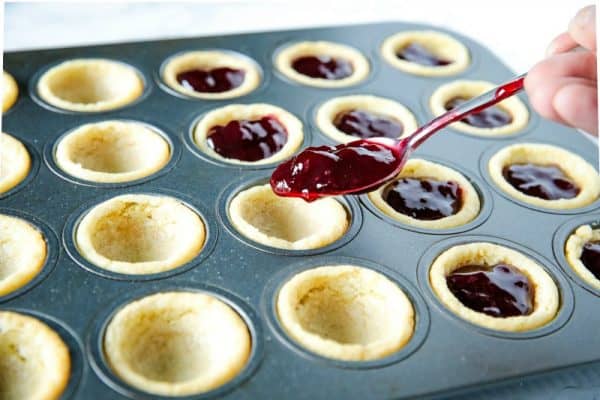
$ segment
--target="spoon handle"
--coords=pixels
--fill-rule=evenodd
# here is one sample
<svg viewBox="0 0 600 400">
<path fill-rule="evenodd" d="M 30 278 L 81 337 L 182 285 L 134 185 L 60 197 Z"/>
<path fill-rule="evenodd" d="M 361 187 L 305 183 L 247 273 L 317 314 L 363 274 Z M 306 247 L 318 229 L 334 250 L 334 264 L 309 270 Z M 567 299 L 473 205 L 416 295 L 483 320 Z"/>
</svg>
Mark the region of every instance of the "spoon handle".
<svg viewBox="0 0 600 400">
<path fill-rule="evenodd" d="M 432 120 L 418 129 L 408 137 L 406 139 L 407 146 L 411 151 L 415 149 L 428 138 L 436 132 L 454 122 L 458 121 L 471 114 L 479 112 L 517 93 L 523 89 L 523 84 L 526 74 L 522 74 L 503 84 L 448 111 Z"/>
</svg>

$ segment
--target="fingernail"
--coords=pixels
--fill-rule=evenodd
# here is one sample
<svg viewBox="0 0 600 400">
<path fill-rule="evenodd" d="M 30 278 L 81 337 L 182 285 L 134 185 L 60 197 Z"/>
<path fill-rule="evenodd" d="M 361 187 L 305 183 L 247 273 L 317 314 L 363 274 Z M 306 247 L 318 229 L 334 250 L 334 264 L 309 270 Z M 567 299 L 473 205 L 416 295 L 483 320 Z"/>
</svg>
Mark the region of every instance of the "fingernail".
<svg viewBox="0 0 600 400">
<path fill-rule="evenodd" d="M 585 7 L 578 11 L 576 15 L 573 18 L 570 23 L 570 28 L 580 28 L 584 27 L 589 24 L 592 23 L 595 16 L 595 7 L 591 5 Z"/>
</svg>

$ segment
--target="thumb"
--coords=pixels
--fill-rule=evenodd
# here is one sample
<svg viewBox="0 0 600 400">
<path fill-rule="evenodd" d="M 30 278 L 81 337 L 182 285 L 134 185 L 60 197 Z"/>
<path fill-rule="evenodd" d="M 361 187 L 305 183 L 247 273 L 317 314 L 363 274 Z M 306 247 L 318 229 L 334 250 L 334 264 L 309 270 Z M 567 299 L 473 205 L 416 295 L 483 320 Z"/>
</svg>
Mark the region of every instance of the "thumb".
<svg viewBox="0 0 600 400">
<path fill-rule="evenodd" d="M 581 9 L 570 22 L 568 31 L 573 40 L 583 47 L 592 51 L 596 51 L 596 11 L 595 6 L 591 5 Z"/>
</svg>

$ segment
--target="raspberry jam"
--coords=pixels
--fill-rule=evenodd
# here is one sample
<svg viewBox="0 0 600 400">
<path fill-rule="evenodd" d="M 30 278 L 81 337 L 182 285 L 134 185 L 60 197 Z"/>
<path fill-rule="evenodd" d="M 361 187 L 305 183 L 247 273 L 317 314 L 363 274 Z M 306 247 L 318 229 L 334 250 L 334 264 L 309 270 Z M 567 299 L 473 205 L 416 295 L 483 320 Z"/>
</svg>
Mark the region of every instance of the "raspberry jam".
<svg viewBox="0 0 600 400">
<path fill-rule="evenodd" d="M 451 64 L 453 62 L 439 58 L 425 47 L 417 43 L 411 43 L 396 52 L 396 56 L 401 59 L 411 62 L 427 66 L 443 66 Z"/>
<path fill-rule="evenodd" d="M 403 127 L 401 123 L 393 119 L 384 117 L 370 112 L 359 110 L 350 110 L 336 115 L 333 122 L 337 129 L 349 135 L 364 139 L 376 137 L 381 137 L 396 138 L 400 137 L 403 131 Z"/>
<path fill-rule="evenodd" d="M 429 179 L 403 178 L 389 185 L 383 190 L 382 196 L 386 203 L 399 213 L 421 220 L 437 220 L 457 213 L 462 208 L 461 189 L 457 182 L 449 181 L 440 181 Z"/>
<path fill-rule="evenodd" d="M 528 278 L 513 266 L 501 263 L 491 267 L 480 265 L 465 265 L 454 271 L 446 278 L 448 287 L 453 294 L 462 304 L 471 309 L 495 317 L 506 317 L 528 315 L 533 311 L 533 301 L 534 293 Z"/>
<path fill-rule="evenodd" d="M 491 128 L 500 127 L 511 123 L 513 119 L 511 115 L 500 107 L 492 106 L 475 113 L 468 115 L 460 121 L 475 127 L 482 128 Z M 459 105 L 468 101 L 469 99 L 461 97 L 455 97 L 447 102 L 445 105 L 445 110 L 451 110 Z"/>
<path fill-rule="evenodd" d="M 333 80 L 337 80 L 349 77 L 353 72 L 353 68 L 351 63 L 345 59 L 329 57 L 330 56 L 305 56 L 295 59 L 292 63 L 292 68 L 299 73 L 314 78 Z"/>
<path fill-rule="evenodd" d="M 582 253 L 580 258 L 582 262 L 589 271 L 598 279 L 600 279 L 600 241 L 587 242 L 583 247 Z"/>
<path fill-rule="evenodd" d="M 571 179 L 568 178 L 558 166 L 550 165 L 545 166 L 528 163 L 529 164 L 514 164 L 504 167 L 503 172 L 504 178 L 516 189 L 525 194 L 547 200 L 568 199 L 576 197 L 580 190 Z"/>
<path fill-rule="evenodd" d="M 195 69 L 182 72 L 176 75 L 177 81 L 184 87 L 197 92 L 212 93 L 219 93 L 231 90 L 237 88 L 243 83 L 246 71 L 224 67 L 207 70 Z"/>
<path fill-rule="evenodd" d="M 282 149 L 287 141 L 287 132 L 285 128 L 275 116 L 265 116 L 260 119 L 254 120 L 234 120 L 229 122 L 224 126 L 214 126 L 208 131 L 207 143 L 210 148 L 225 158 L 234 159 L 251 162 L 261 160 L 269 157 Z"/>
</svg>

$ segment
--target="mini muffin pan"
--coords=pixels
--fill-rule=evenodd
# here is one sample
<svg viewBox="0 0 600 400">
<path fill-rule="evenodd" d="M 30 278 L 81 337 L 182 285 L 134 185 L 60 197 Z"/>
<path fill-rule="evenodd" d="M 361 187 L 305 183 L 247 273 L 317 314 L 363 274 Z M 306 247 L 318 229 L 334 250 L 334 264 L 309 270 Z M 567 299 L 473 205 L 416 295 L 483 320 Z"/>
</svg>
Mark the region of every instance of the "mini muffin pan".
<svg viewBox="0 0 600 400">
<path fill-rule="evenodd" d="M 351 26 L 8 53 L 3 64 L 19 84 L 19 99 L 3 119 L 3 130 L 24 142 L 32 157 L 32 170 L 23 183 L 0 197 L 0 212 L 29 220 L 43 232 L 49 246 L 48 259 L 41 275 L 17 292 L 0 298 L 0 308 L 33 314 L 51 323 L 69 346 L 75 367 L 64 399 L 112 398 L 119 399 L 161 398 L 130 387 L 112 373 L 100 348 L 107 321 L 123 304 L 146 295 L 162 291 L 185 290 L 208 292 L 232 306 L 247 324 L 253 343 L 249 362 L 237 377 L 211 392 L 184 398 L 390 399 L 423 397 L 432 398 L 589 398 L 600 392 L 600 313 L 600 293 L 587 287 L 570 269 L 563 256 L 564 241 L 575 227 L 587 223 L 597 225 L 599 201 L 580 209 L 557 212 L 528 206 L 505 196 L 488 178 L 486 164 L 493 151 L 515 142 L 555 143 L 581 156 L 593 165 L 597 164 L 597 148 L 579 132 L 539 118 L 520 94 L 530 113 L 529 123 L 519 134 L 500 137 L 474 136 L 449 128 L 430 139 L 414 155 L 455 167 L 475 184 L 483 207 L 475 221 L 456 229 L 434 231 L 411 228 L 383 216 L 364 196 L 341 199 L 350 217 L 349 231 L 337 242 L 315 251 L 293 251 L 267 248 L 244 239 L 228 221 L 226 206 L 234 195 L 248 186 L 265 182 L 275 165 L 243 166 L 220 164 L 200 154 L 190 137 L 194 124 L 203 113 L 228 104 L 269 103 L 283 108 L 303 120 L 305 138 L 302 146 L 333 144 L 316 126 L 315 115 L 318 106 L 334 96 L 368 94 L 394 99 L 412 111 L 420 124 L 432 118 L 428 100 L 438 86 L 456 79 L 477 79 L 500 83 L 515 75 L 493 53 L 467 37 L 430 26 L 396 22 Z M 414 335 L 404 349 L 384 359 L 362 363 L 332 360 L 310 353 L 286 336 L 275 314 L 274 299 L 280 287 L 295 273 L 314 266 L 349 264 L 375 269 L 399 285 L 411 300 L 416 313 Z M 511 247 L 542 263 L 560 290 L 561 304 L 556 320 L 533 332 L 507 334 L 482 329 L 457 318 L 438 302 L 428 282 L 427 271 L 436 255 L 453 245 L 481 239 Z M 203 251 L 193 261 L 169 272 L 145 276 L 132 276 L 105 272 L 87 263 L 78 253 L 72 236 L 83 213 L 99 202 L 124 193 L 168 194 L 191 206 L 205 222 L 208 237 Z M 156 128 L 169 142 L 173 154 L 166 168 L 151 176 L 130 183 L 95 184 L 74 179 L 58 171 L 52 155 L 58 139 L 81 124 L 111 119 L 139 121 Z M 127 63 L 139 71 L 145 86 L 142 97 L 122 108 L 94 114 L 62 111 L 47 105 L 35 94 L 37 81 L 43 72 L 59 62 L 76 58 L 105 58 Z M 161 65 L 176 53 L 202 49 L 218 49 L 239 53 L 257 63 L 262 71 L 260 87 L 241 98 L 213 101 L 175 95 L 160 79 Z M 334 89 L 303 86 L 281 76 L 273 65 L 274 56 L 282 47 L 302 41 L 322 40 L 345 44 L 360 50 L 370 63 L 369 76 L 355 86 Z M 426 29 L 446 32 L 467 46 L 471 59 L 470 66 L 458 75 L 432 78 L 408 74 L 386 63 L 379 49 L 386 38 L 401 31 Z"/>
</svg>

